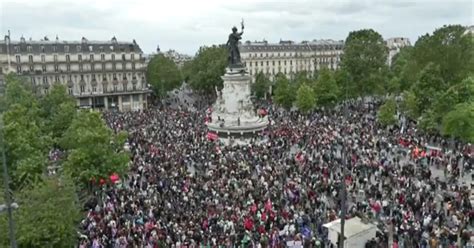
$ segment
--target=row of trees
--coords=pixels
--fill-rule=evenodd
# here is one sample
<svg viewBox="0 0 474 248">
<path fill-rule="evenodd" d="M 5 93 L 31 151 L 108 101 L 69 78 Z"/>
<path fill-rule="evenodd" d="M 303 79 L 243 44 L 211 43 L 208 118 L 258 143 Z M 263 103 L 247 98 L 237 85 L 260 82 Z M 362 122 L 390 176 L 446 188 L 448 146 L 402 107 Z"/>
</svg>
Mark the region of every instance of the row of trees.
<svg viewBox="0 0 474 248">
<path fill-rule="evenodd" d="M 10 179 L 11 194 L 20 207 L 13 213 L 16 224 L 16 235 L 19 246 L 24 247 L 72 247 L 76 242 L 76 228 L 80 215 L 80 205 L 78 193 L 90 187 L 92 178 L 106 178 L 112 173 L 124 173 L 129 157 L 123 150 L 126 133 L 115 134 L 107 127 L 100 113 L 88 111 L 77 111 L 75 99 L 66 94 L 66 88 L 61 85 L 54 85 L 48 94 L 39 98 L 33 94 L 28 84 L 16 76 L 8 75 L 6 79 L 6 93 L 0 100 L 3 104 L 2 115 L 4 126 L 0 126 L 0 130 L 3 134 L 6 158 Z M 66 155 L 60 163 L 57 174 L 52 176 L 47 173 L 49 167 L 54 166 L 48 155 L 52 149 L 60 149 Z M 0 246 L 8 246 L 7 220 L 5 215 L 0 215 Z M 3 186 L 3 176 L 1 182 Z"/>
<path fill-rule="evenodd" d="M 347 97 L 351 98 L 371 96 L 383 96 L 387 99 L 379 110 L 378 119 L 382 125 L 392 125 L 397 123 L 396 113 L 402 113 L 412 121 L 416 121 L 423 130 L 429 133 L 438 133 L 469 142 L 474 142 L 474 50 L 473 35 L 465 34 L 465 28 L 458 25 L 452 25 L 437 29 L 432 35 L 428 34 L 421 36 L 414 46 L 404 48 L 394 58 L 390 68 L 386 64 L 388 51 L 384 43 L 382 36 L 373 30 L 362 30 L 351 32 L 346 40 L 340 68 L 333 72 L 323 68 L 315 76 L 299 72 L 291 81 L 281 74 L 275 76 L 274 102 L 286 108 L 297 107 L 303 112 L 308 112 L 316 107 L 331 106 Z M 264 74 L 260 73 L 256 77 L 256 82 L 253 86 L 254 94 L 258 97 L 263 97 L 262 91 L 269 83 Z M 402 102 L 395 101 L 394 96 L 401 96 Z"/>
</svg>

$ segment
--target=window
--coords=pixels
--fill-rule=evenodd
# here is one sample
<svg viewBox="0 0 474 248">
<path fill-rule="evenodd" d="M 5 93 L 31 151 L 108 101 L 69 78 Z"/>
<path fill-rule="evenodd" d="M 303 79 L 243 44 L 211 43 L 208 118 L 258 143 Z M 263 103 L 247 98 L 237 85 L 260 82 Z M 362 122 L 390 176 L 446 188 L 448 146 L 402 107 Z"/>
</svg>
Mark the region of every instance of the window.
<svg viewBox="0 0 474 248">
<path fill-rule="evenodd" d="M 114 63 L 112 63 L 112 70 L 116 70 L 116 64 Z"/>
<path fill-rule="evenodd" d="M 76 51 L 79 52 L 81 52 L 81 46 L 79 45 L 76 46 Z"/>
<path fill-rule="evenodd" d="M 286 61 L 287 62 L 285 59 L 284 63 L 285 67 L 287 65 Z"/>
<path fill-rule="evenodd" d="M 249 62 L 249 66 L 252 67 L 252 62 Z"/>
<path fill-rule="evenodd" d="M 66 62 L 70 62 L 70 55 L 66 55 Z"/>
<path fill-rule="evenodd" d="M 102 86 L 102 91 L 105 93 L 107 93 L 107 89 L 108 91 L 107 87 L 107 83 L 103 83 Z"/>
<path fill-rule="evenodd" d="M 56 45 L 53 45 L 52 48 L 53 52 L 56 52 L 57 50 L 57 49 Z"/>
<path fill-rule="evenodd" d="M 117 77 L 115 73 L 113 73 L 113 79 L 116 80 L 117 80 Z"/>
<path fill-rule="evenodd" d="M 105 61 L 105 54 L 101 54 L 101 60 L 104 61 Z"/>
<path fill-rule="evenodd" d="M 134 56 L 135 58 L 134 54 L 131 54 L 131 60 L 134 60 L 135 59 Z"/>
<path fill-rule="evenodd" d="M 82 59 L 82 55 L 78 55 L 78 61 L 80 61 L 81 63 Z"/>
<path fill-rule="evenodd" d="M 68 93 L 69 95 L 73 95 L 73 88 L 71 87 L 68 88 Z"/>
<path fill-rule="evenodd" d="M 123 91 L 127 91 L 127 85 L 129 85 L 125 82 L 124 84 L 123 82 Z"/>
<path fill-rule="evenodd" d="M 263 55 L 264 54 L 260 53 L 260 57 L 263 57 Z"/>
<path fill-rule="evenodd" d="M 40 49 L 43 54 L 45 51 L 45 47 L 43 46 L 41 46 Z"/>
<path fill-rule="evenodd" d="M 34 67 L 35 66 L 31 65 L 29 67 L 30 72 L 33 72 L 34 71 Z"/>
<path fill-rule="evenodd" d="M 70 64 L 68 64 L 66 65 L 68 73 L 70 70 L 71 72 L 71 68 Z"/>
<path fill-rule="evenodd" d="M 46 65 L 42 65 L 42 71 L 45 72 L 46 72 Z"/>
<path fill-rule="evenodd" d="M 272 65 L 275 66 L 275 61 L 272 61 Z"/>
<path fill-rule="evenodd" d="M 95 86 L 92 87 L 92 92 L 96 93 L 95 92 L 97 91 L 97 87 Z"/>
<path fill-rule="evenodd" d="M 96 76 L 97 75 L 93 74 L 92 73 L 91 78 L 94 82 L 96 80 Z"/>
<path fill-rule="evenodd" d="M 54 62 L 57 62 L 58 61 L 58 57 L 59 56 L 55 55 L 52 57 L 54 58 Z"/>
<path fill-rule="evenodd" d="M 113 86 L 113 90 L 114 92 L 118 91 L 117 85 L 115 83 Z"/>
<path fill-rule="evenodd" d="M 292 65 L 292 60 L 290 60 L 290 65 Z"/>
<path fill-rule="evenodd" d="M 269 66 L 269 61 L 266 61 L 266 65 Z"/>
<path fill-rule="evenodd" d="M 81 64 L 79 64 L 79 71 L 81 71 L 82 73 L 83 69 L 83 65 Z"/>
<path fill-rule="evenodd" d="M 92 53 L 90 56 L 90 60 L 91 62 L 94 61 L 94 55 Z"/>
<path fill-rule="evenodd" d="M 67 45 L 65 47 L 64 45 L 64 50 L 67 54 L 69 51 L 69 46 Z"/>
<path fill-rule="evenodd" d="M 27 47 L 27 51 L 30 52 L 32 52 L 32 46 L 28 45 Z"/>
<path fill-rule="evenodd" d="M 93 50 L 93 46 L 89 46 L 89 51 L 92 52 Z"/>
<path fill-rule="evenodd" d="M 43 62 L 44 64 L 45 60 L 45 55 L 41 55 L 41 62 Z"/>
<path fill-rule="evenodd" d="M 83 93 L 85 92 L 85 86 L 86 85 L 82 84 L 80 86 L 80 92 Z"/>
<path fill-rule="evenodd" d="M 264 64 L 262 60 L 261 62 L 261 66 L 265 65 Z"/>
<path fill-rule="evenodd" d="M 95 71 L 95 65 L 93 62 L 90 67 L 91 69 L 91 71 Z"/>
<path fill-rule="evenodd" d="M 54 69 L 56 73 L 57 72 L 59 71 L 59 66 L 58 65 L 54 65 Z"/>
<path fill-rule="evenodd" d="M 46 76 L 43 76 L 42 80 L 43 82 L 43 84 L 47 84 L 48 82 L 48 80 Z"/>
<path fill-rule="evenodd" d="M 122 70 L 126 70 L 126 63 L 122 63 Z"/>
<path fill-rule="evenodd" d="M 132 70 L 135 70 L 135 63 L 132 63 Z"/>
<path fill-rule="evenodd" d="M 16 55 L 16 62 L 19 63 L 21 62 L 20 55 Z"/>
<path fill-rule="evenodd" d="M 278 61 L 278 66 L 281 66 L 281 61 Z"/>
<path fill-rule="evenodd" d="M 102 71 L 105 71 L 106 67 L 105 63 L 104 63 L 100 66 L 102 67 Z"/>
<path fill-rule="evenodd" d="M 22 70 L 21 66 L 17 66 L 17 73 L 21 73 L 22 71 Z"/>
<path fill-rule="evenodd" d="M 122 61 L 125 61 L 126 59 L 126 58 L 125 54 L 122 54 Z"/>
<path fill-rule="evenodd" d="M 55 76 L 55 82 L 59 83 L 60 81 L 60 80 L 59 76 Z"/>
<path fill-rule="evenodd" d="M 34 56 L 30 55 L 27 57 L 29 58 L 29 62 L 32 63 L 33 63 L 33 57 Z"/>
<path fill-rule="evenodd" d="M 111 57 L 112 61 L 115 61 L 115 54 L 112 54 Z"/>
</svg>

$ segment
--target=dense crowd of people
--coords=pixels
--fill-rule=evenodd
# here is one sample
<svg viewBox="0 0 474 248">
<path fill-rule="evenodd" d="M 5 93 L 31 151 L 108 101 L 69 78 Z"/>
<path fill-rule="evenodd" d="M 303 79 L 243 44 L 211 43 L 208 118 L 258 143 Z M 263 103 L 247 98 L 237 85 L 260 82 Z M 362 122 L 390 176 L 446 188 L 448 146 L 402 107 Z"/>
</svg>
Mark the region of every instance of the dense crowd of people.
<svg viewBox="0 0 474 248">
<path fill-rule="evenodd" d="M 340 108 L 317 111 L 309 115 L 279 109 L 270 104 L 266 106 L 272 126 L 244 145 L 226 146 L 208 139 L 204 122 L 206 109 L 162 106 L 143 111 L 122 113 L 114 112 L 103 113 L 108 125 L 116 131 L 125 130 L 130 135 L 128 143 L 132 157 L 129 174 L 123 176 L 120 184 L 104 185 L 93 202 L 88 205 L 88 214 L 81 223 L 81 247 L 286 247 L 288 241 L 296 241 L 304 247 L 331 247 L 324 224 L 339 218 L 343 204 L 347 207 L 346 217 L 363 216 L 378 224 L 381 234 L 367 243 L 366 247 L 388 247 L 389 239 L 394 247 L 455 247 L 472 244 L 469 226 L 474 226 L 472 206 L 469 198 L 471 185 L 463 184 L 460 179 L 462 175 L 471 173 L 473 146 L 469 144 L 452 144 L 440 137 L 428 137 L 419 133 L 413 123 L 406 123 L 405 127 L 381 128 L 376 121 L 377 103 L 365 104 L 359 101 L 349 103 L 348 112 Z M 439 178 L 431 174 L 433 170 L 444 171 Z M 341 197 L 344 184 L 346 189 L 345 198 Z"/>
</svg>

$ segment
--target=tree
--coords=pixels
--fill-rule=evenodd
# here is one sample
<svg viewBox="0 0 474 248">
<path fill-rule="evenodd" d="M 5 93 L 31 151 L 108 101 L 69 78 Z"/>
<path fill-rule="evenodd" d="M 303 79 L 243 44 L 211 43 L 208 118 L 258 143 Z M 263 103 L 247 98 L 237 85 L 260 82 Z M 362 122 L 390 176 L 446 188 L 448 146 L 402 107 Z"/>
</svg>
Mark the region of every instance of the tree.
<svg viewBox="0 0 474 248">
<path fill-rule="evenodd" d="M 416 83 L 411 87 L 417 99 L 419 109 L 423 110 L 424 109 L 430 108 L 435 98 L 440 92 L 446 88 L 446 86 L 440 74 L 440 70 L 438 66 L 430 62 L 421 72 L 419 78 Z"/>
<path fill-rule="evenodd" d="M 113 134 L 111 130 L 106 125 L 99 113 L 83 111 L 78 113 L 65 133 L 61 141 L 61 146 L 66 149 L 68 154 L 67 159 L 64 164 L 64 172 L 83 185 L 88 185 L 91 179 L 99 180 L 101 178 L 107 178 L 113 173 L 123 174 L 126 170 L 129 159 L 129 155 L 122 150 L 126 139 L 126 133 Z"/>
<path fill-rule="evenodd" d="M 388 126 L 395 125 L 397 122 L 396 113 L 397 115 L 397 106 L 395 100 L 392 98 L 388 98 L 383 105 L 381 105 L 378 111 L 378 121 L 384 126 Z"/>
<path fill-rule="evenodd" d="M 458 138 L 466 142 L 474 142 L 474 100 L 469 102 L 461 103 L 456 105 L 453 110 L 446 114 L 443 119 L 442 124 L 442 132 L 444 135 L 448 135 L 452 137 Z"/>
<path fill-rule="evenodd" d="M 314 109 L 316 102 L 315 96 L 313 88 L 308 85 L 304 82 L 298 89 L 296 95 L 296 105 L 301 112 L 305 113 L 309 113 L 310 111 Z"/>
<path fill-rule="evenodd" d="M 293 105 L 293 103 L 295 99 L 295 95 L 293 89 L 293 88 L 290 84 L 289 80 L 282 74 L 278 75 L 277 73 L 275 87 L 276 87 L 274 95 L 274 99 L 276 103 L 287 109 L 290 109 Z"/>
<path fill-rule="evenodd" d="M 450 85 L 460 82 L 469 75 L 474 67 L 474 39 L 467 35 L 462 35 L 465 31 L 465 27 L 458 25 L 446 25 L 435 30 L 432 35 L 427 34 L 420 37 L 415 44 L 411 61 L 410 66 L 419 72 L 423 70 L 429 63 L 432 63 L 439 67 L 440 75 L 443 81 Z"/>
<path fill-rule="evenodd" d="M 337 100 L 340 93 L 339 87 L 332 73 L 328 68 L 324 67 L 320 71 L 318 77 L 314 86 L 314 91 L 316 99 L 317 106 L 329 106 L 335 104 Z"/>
<path fill-rule="evenodd" d="M 160 53 L 153 57 L 149 63 L 146 71 L 147 81 L 151 84 L 156 95 L 162 96 L 162 97 L 166 95 L 166 93 L 180 86 L 182 81 L 181 73 L 174 61 Z"/>
<path fill-rule="evenodd" d="M 344 53 L 342 56 L 341 63 L 342 68 L 348 73 L 351 79 L 348 91 L 352 91 L 361 96 L 371 95 L 382 92 L 386 80 L 387 68 L 386 64 L 388 51 L 380 34 L 371 29 L 364 29 L 362 30 L 350 32 L 345 42 Z"/>
<path fill-rule="evenodd" d="M 224 75 L 227 64 L 227 52 L 226 47 L 222 45 L 218 46 L 214 46 L 208 47 L 201 47 L 195 57 L 184 69 L 185 77 L 189 78 L 189 85 L 195 90 L 207 94 L 215 92 L 215 87 L 222 88 L 223 81 L 220 77 Z"/>
<path fill-rule="evenodd" d="M 20 207 L 14 213 L 17 243 L 19 247 L 74 247 L 77 243 L 76 225 L 80 218 L 80 209 L 77 198 L 75 188 L 70 179 L 65 178 L 45 178 L 39 182 L 35 183 L 31 186 L 20 191 L 16 194 L 16 201 Z M 5 215 L 0 216 L 0 246 L 5 247 L 9 245 L 7 226 L 7 219 Z"/>
<path fill-rule="evenodd" d="M 66 87 L 63 85 L 55 84 L 49 93 L 40 99 L 40 113 L 44 120 L 44 133 L 51 134 L 51 136 L 55 142 L 60 138 L 71 123 L 76 113 L 76 103 L 74 98 L 66 93 Z"/>
<path fill-rule="evenodd" d="M 409 118 L 413 120 L 416 120 L 420 115 L 420 111 L 418 107 L 416 96 L 412 91 L 405 91 L 403 94 L 402 108 L 402 112 Z"/>
<path fill-rule="evenodd" d="M 255 84 L 254 82 L 251 86 L 251 89 L 253 93 L 253 95 L 255 95 L 257 99 L 261 99 L 265 97 L 265 96 L 268 91 L 270 85 L 270 81 L 265 75 L 263 72 L 258 72 L 255 78 Z"/>
<path fill-rule="evenodd" d="M 398 94 L 396 93 L 402 92 L 409 89 L 416 80 L 417 73 L 415 67 L 411 65 L 413 51 L 413 47 L 408 46 L 401 48 L 400 52 L 395 55 L 392 59 L 392 63 L 390 69 L 390 79 L 388 87 L 388 92 Z"/>
</svg>

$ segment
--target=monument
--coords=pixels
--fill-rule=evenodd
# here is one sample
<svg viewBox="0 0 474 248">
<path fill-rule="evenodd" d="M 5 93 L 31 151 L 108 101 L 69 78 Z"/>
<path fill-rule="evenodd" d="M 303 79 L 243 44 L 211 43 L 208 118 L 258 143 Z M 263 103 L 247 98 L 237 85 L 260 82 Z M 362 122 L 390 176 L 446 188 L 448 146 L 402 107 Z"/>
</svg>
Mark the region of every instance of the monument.
<svg viewBox="0 0 474 248">
<path fill-rule="evenodd" d="M 238 33 L 236 27 L 232 27 L 232 32 L 229 36 L 227 43 L 228 53 L 228 65 L 225 74 L 221 77 L 223 80 L 223 89 L 219 91 L 216 88 L 217 99 L 212 108 L 209 120 L 207 124 L 209 130 L 215 132 L 220 138 L 224 138 L 233 137 L 231 138 L 251 137 L 258 132 L 263 130 L 269 125 L 268 118 L 258 116 L 250 98 L 251 94 L 250 90 L 251 78 L 241 60 L 240 53 L 238 45 L 243 33 L 244 25 L 242 20 L 241 27 L 242 31 Z"/>
</svg>

